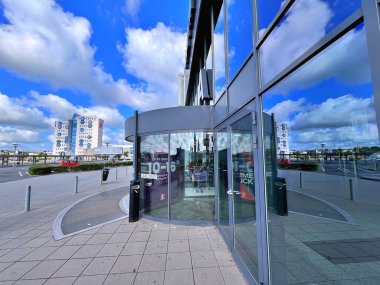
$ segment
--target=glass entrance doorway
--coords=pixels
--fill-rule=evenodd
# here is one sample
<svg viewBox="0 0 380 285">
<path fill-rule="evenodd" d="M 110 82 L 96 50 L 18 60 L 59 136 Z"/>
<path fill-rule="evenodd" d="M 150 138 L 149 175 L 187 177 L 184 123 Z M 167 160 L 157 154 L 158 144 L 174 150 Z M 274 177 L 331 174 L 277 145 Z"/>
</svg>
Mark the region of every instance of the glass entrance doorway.
<svg viewBox="0 0 380 285">
<path fill-rule="evenodd" d="M 258 281 L 258 265 L 256 217 L 256 207 L 255 186 L 254 165 L 256 129 L 255 118 L 253 111 L 255 106 L 253 102 L 251 105 L 218 128 L 216 133 L 217 141 L 217 159 L 218 217 L 219 226 L 224 234 L 230 247 L 239 257 L 246 267 L 251 276 Z"/>
</svg>

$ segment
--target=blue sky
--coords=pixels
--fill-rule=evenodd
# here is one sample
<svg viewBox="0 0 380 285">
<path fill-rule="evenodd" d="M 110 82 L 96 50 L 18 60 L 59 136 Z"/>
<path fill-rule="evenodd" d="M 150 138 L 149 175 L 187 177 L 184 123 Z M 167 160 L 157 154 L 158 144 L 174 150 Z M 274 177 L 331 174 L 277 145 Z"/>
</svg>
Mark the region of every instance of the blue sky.
<svg viewBox="0 0 380 285">
<path fill-rule="evenodd" d="M 188 15 L 188 1 L 156 0 L 83 0 L 79 1 L 63 0 L 28 0 L 24 1 L 0 0 L 0 91 L 0 149 L 8 149 L 13 142 L 19 143 L 21 150 L 52 150 L 51 137 L 53 133 L 52 125 L 55 120 L 66 120 L 72 117 L 73 112 L 91 115 L 95 114 L 105 120 L 105 141 L 115 144 L 123 144 L 123 123 L 136 109 L 142 111 L 176 105 L 177 73 L 183 70 L 185 57 L 185 45 Z"/>
</svg>

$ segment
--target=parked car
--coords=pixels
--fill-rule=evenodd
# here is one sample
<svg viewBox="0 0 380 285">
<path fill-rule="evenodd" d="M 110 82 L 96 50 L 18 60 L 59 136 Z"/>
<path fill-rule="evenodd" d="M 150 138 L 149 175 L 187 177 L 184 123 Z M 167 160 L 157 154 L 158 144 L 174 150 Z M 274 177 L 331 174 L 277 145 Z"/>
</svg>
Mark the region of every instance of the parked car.
<svg viewBox="0 0 380 285">
<path fill-rule="evenodd" d="M 76 166 L 80 164 L 79 162 L 71 161 L 70 160 L 66 161 L 64 161 L 64 160 L 60 162 L 59 165 L 60 166 L 66 166 L 71 167 Z"/>
</svg>

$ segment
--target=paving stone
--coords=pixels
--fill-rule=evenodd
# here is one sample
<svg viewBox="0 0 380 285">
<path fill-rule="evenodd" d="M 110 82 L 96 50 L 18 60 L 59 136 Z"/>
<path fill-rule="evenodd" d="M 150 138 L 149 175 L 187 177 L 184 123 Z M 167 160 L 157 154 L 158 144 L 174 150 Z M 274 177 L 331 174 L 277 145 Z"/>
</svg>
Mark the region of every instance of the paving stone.
<svg viewBox="0 0 380 285">
<path fill-rule="evenodd" d="M 15 263 L 4 270 L 0 273 L 0 281 L 15 280 L 17 280 L 34 267 L 40 262 L 38 261 L 31 261 L 29 262 L 19 262 Z"/>
<path fill-rule="evenodd" d="M 109 274 L 104 283 L 102 284 L 105 285 L 133 285 L 136 275 L 135 273 L 127 273 L 123 274 Z"/>
<path fill-rule="evenodd" d="M 190 252 L 182 252 L 178 253 L 168 253 L 167 256 L 166 266 L 166 270 L 179 269 L 183 269 L 192 268 L 192 266 Z"/>
<path fill-rule="evenodd" d="M 207 238 L 205 239 L 191 239 L 189 240 L 190 246 L 190 251 L 208 251 L 212 250 L 211 246 L 208 239 Z"/>
<path fill-rule="evenodd" d="M 128 256 L 119 256 L 112 269 L 111 268 L 111 273 L 136 273 L 139 267 L 142 257 L 142 255 L 130 255 Z"/>
<path fill-rule="evenodd" d="M 6 243 L 0 246 L 0 249 L 12 249 L 17 248 L 29 241 L 33 239 L 31 238 L 15 238 L 17 239 L 13 239 Z"/>
<path fill-rule="evenodd" d="M 209 238 L 208 237 L 205 230 L 202 228 L 189 228 L 188 231 L 188 235 L 189 239 L 190 239 L 207 238 Z"/>
<path fill-rule="evenodd" d="M 173 229 L 175 230 L 170 230 L 169 236 L 169 240 L 173 240 L 178 239 L 182 240 L 184 239 L 188 239 L 188 234 L 186 229 Z"/>
<path fill-rule="evenodd" d="M 130 239 L 131 234 L 129 233 L 114 233 L 108 241 L 108 243 L 124 243 L 128 242 L 129 237 Z"/>
<path fill-rule="evenodd" d="M 74 276 L 72 277 L 78 276 L 83 272 L 90 262 L 91 262 L 92 258 L 86 258 L 84 259 L 70 259 L 60 268 L 54 273 L 53 277 L 69 277 Z"/>
<path fill-rule="evenodd" d="M 153 223 L 152 232 L 155 231 L 169 231 L 170 229 L 170 225 L 165 223 L 155 223 L 154 225 Z"/>
<path fill-rule="evenodd" d="M 154 231 L 150 233 L 149 241 L 167 241 L 169 236 L 169 231 Z"/>
<path fill-rule="evenodd" d="M 50 260 L 48 261 L 43 261 L 31 270 L 25 275 L 21 278 L 26 279 L 37 279 L 48 278 L 63 265 L 66 261 L 64 260 Z"/>
<path fill-rule="evenodd" d="M 227 285 L 246 285 L 246 283 L 241 273 L 236 266 L 231 266 L 229 267 L 220 267 L 220 270 L 222 274 L 224 280 L 226 284 Z"/>
<path fill-rule="evenodd" d="M 98 258 L 94 258 L 81 275 L 87 275 L 104 274 L 108 274 L 113 266 L 117 258 L 118 257 L 96 257 Z"/>
<path fill-rule="evenodd" d="M 214 251 L 197 251 L 195 252 L 191 252 L 191 254 L 192 264 L 194 268 L 203 267 L 216 267 L 218 266 L 217 261 L 213 252 Z"/>
<path fill-rule="evenodd" d="M 57 240 L 57 241 L 52 238 L 46 243 L 45 242 L 44 246 L 48 246 L 59 247 L 64 245 L 72 239 L 71 237 L 67 237 L 69 238 L 60 239 L 62 240 Z"/>
<path fill-rule="evenodd" d="M 133 232 L 128 241 L 130 242 L 143 241 L 148 241 L 150 234 L 150 232 Z"/>
<path fill-rule="evenodd" d="M 60 259 L 68 259 L 72 257 L 76 251 L 78 251 L 81 246 L 65 246 L 67 245 L 60 247 L 49 256 L 46 258 L 47 260 Z"/>
<path fill-rule="evenodd" d="M 134 230 L 136 226 L 133 223 L 132 225 L 128 224 L 127 225 L 121 224 L 123 225 L 120 225 L 116 231 L 117 232 L 127 232 L 132 233 Z"/>
<path fill-rule="evenodd" d="M 142 255 L 144 253 L 147 243 L 146 241 L 142 242 L 129 242 L 126 244 L 125 245 L 123 251 L 122 249 L 121 255 L 136 255 L 140 254 Z"/>
<path fill-rule="evenodd" d="M 35 249 L 33 248 L 18 248 L 12 250 L 6 254 L 0 257 L 0 262 L 17 261 L 24 257 L 30 253 Z"/>
<path fill-rule="evenodd" d="M 29 254 L 20 260 L 23 261 L 28 261 L 39 260 L 43 260 L 57 250 L 57 247 L 41 247 L 36 249 Z"/>
<path fill-rule="evenodd" d="M 0 265 L 0 272 L 7 268 L 8 267 L 14 263 L 12 262 L 1 262 Z"/>
<path fill-rule="evenodd" d="M 210 244 L 212 248 L 214 251 L 219 250 L 228 250 L 228 248 L 226 244 L 223 239 L 219 238 L 220 239 L 209 239 Z"/>
<path fill-rule="evenodd" d="M 65 245 L 83 245 L 92 237 L 89 235 L 76 235 L 67 242 L 66 241 Z"/>
<path fill-rule="evenodd" d="M 75 285 L 90 285 L 88 284 L 95 285 L 102 285 L 107 276 L 108 275 L 93 275 L 91 276 L 82 276 L 77 279 L 74 284 Z"/>
<path fill-rule="evenodd" d="M 19 280 L 12 284 L 17 285 L 41 285 L 45 283 L 47 279 L 37 279 L 33 280 Z"/>
<path fill-rule="evenodd" d="M 165 271 L 165 280 L 164 285 L 194 285 L 194 282 L 193 273 L 192 269 L 181 269 L 179 270 L 169 270 Z"/>
<path fill-rule="evenodd" d="M 135 232 L 150 232 L 152 230 L 153 226 L 152 224 L 145 224 L 139 223 L 136 227 L 134 231 Z"/>
<path fill-rule="evenodd" d="M 113 234 L 118 228 L 120 226 L 120 222 L 115 222 L 117 223 L 113 223 L 102 226 L 97 233 L 99 234 L 100 233 L 109 233 Z"/>
<path fill-rule="evenodd" d="M 73 258 L 84 258 L 95 257 L 102 247 L 102 245 L 83 245 L 73 256 Z"/>
<path fill-rule="evenodd" d="M 168 252 L 186 252 L 190 250 L 189 243 L 190 242 L 186 239 L 184 240 L 170 240 L 170 242 L 168 244 Z"/>
<path fill-rule="evenodd" d="M 11 249 L 3 249 L 5 250 L 0 250 L 0 257 L 10 252 L 11 251 L 13 250 Z"/>
<path fill-rule="evenodd" d="M 164 271 L 157 271 L 153 272 L 139 272 L 136 277 L 134 284 L 135 285 L 162 285 L 164 282 Z"/>
<path fill-rule="evenodd" d="M 219 251 L 214 251 L 215 256 L 220 267 L 225 266 L 223 267 L 231 266 L 235 266 L 235 263 L 232 256 L 229 251 L 225 250 L 217 250 Z"/>
<path fill-rule="evenodd" d="M 151 255 L 144 255 L 142 259 L 141 263 L 138 270 L 139 272 L 150 271 L 154 271 L 165 270 L 166 258 L 166 254 L 153 254 Z"/>
<path fill-rule="evenodd" d="M 193 268 L 195 285 L 206 285 L 204 284 L 211 285 L 216 285 L 225 284 L 224 280 L 220 271 L 219 268 Z"/>
<path fill-rule="evenodd" d="M 52 278 L 48 279 L 44 285 L 70 285 L 74 284 L 74 283 L 77 278 L 78 277 L 64 277 L 62 278 Z"/>
<path fill-rule="evenodd" d="M 114 243 L 110 244 L 105 244 L 102 248 L 97 255 L 97 257 L 108 256 L 119 256 L 124 247 L 125 244 L 123 243 Z"/>
<path fill-rule="evenodd" d="M 168 243 L 168 241 L 149 241 L 147 244 L 144 254 L 154 254 L 163 253 L 167 253 Z"/>
<path fill-rule="evenodd" d="M 100 234 L 98 233 L 94 235 L 85 243 L 88 244 L 103 244 L 109 240 L 112 234 L 107 233 L 105 234 Z"/>
</svg>

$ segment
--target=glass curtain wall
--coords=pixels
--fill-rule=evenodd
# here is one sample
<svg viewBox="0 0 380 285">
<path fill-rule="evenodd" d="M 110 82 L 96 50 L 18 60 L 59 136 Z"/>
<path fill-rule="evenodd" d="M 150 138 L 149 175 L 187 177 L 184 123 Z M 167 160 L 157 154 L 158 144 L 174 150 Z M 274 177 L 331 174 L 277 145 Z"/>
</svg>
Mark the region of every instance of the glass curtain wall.
<svg viewBox="0 0 380 285">
<path fill-rule="evenodd" d="M 213 134 L 209 132 L 187 132 L 185 133 L 159 134 L 154 135 L 142 136 L 140 144 L 140 159 L 141 199 L 141 208 L 147 215 L 160 218 L 187 221 L 210 221 L 214 220 L 215 199 L 213 169 Z M 168 202 L 171 201 L 170 208 L 170 217 Z"/>
<path fill-rule="evenodd" d="M 226 86 L 226 72 L 225 65 L 226 67 L 225 46 L 225 41 L 224 36 L 225 30 L 224 9 L 224 5 L 222 5 L 221 9 L 214 31 L 214 63 L 215 69 L 214 73 L 215 79 L 215 101 L 217 101 L 220 96 L 223 92 Z"/>
<path fill-rule="evenodd" d="M 371 81 L 364 24 L 359 24 L 276 86 L 264 94 L 262 98 L 264 114 L 265 157 L 267 184 L 269 241 L 272 284 L 321 284 L 325 282 L 331 284 L 378 284 L 380 276 L 380 191 L 380 149 L 378 128 Z M 308 1 L 325 3 L 329 1 Z M 270 134 L 275 129 L 275 135 Z"/>
<path fill-rule="evenodd" d="M 170 135 L 171 182 L 171 218 L 175 220 L 198 221 L 210 221 L 214 220 L 215 197 L 213 167 L 213 134 L 205 132 L 188 132 L 186 133 L 174 133 Z"/>
</svg>

